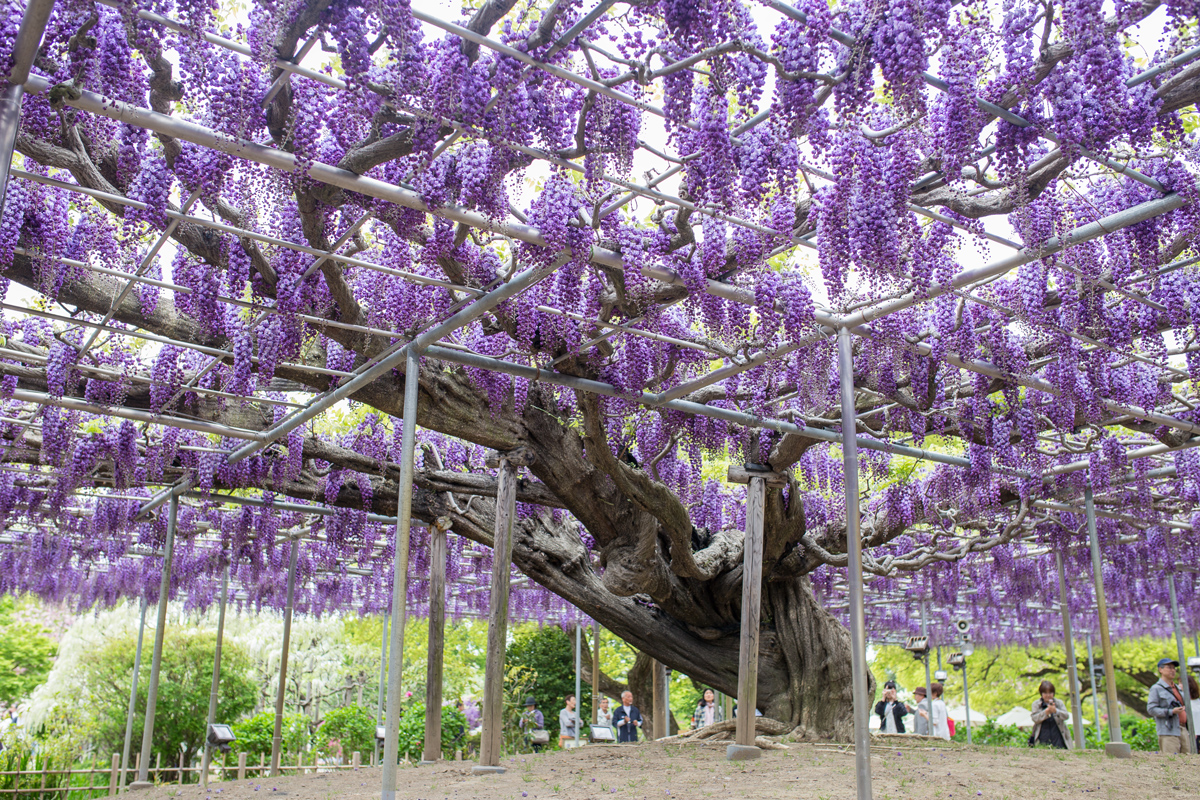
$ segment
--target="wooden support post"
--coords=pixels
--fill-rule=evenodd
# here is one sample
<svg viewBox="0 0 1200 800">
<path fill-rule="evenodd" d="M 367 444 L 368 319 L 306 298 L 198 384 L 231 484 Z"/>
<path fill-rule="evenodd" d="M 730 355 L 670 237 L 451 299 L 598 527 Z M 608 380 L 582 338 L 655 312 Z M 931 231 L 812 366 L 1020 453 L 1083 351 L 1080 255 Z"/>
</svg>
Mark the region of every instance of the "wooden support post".
<svg viewBox="0 0 1200 800">
<path fill-rule="evenodd" d="M 237 780 L 241 781 L 246 779 L 247 753 L 243 752 L 238 754 L 237 765 Z"/>
<path fill-rule="evenodd" d="M 228 591 L 229 567 L 227 563 L 222 573 L 221 590 L 213 669 L 205 733 L 205 741 L 202 760 L 200 781 L 202 788 L 207 789 L 212 752 L 212 745 L 207 742 L 208 729 L 214 724 L 218 702 L 220 679 L 221 658 Z"/>
<path fill-rule="evenodd" d="M 111 761 L 111 767 L 108 796 L 116 796 L 119 784 L 118 774 L 119 776 L 121 754 L 113 753 Z"/>
<path fill-rule="evenodd" d="M 284 616 L 279 682 L 276 702 L 271 759 L 271 776 L 274 777 L 280 774 L 282 750 L 282 731 L 290 642 L 290 632 L 294 602 L 295 576 L 297 566 L 299 539 L 294 535 L 291 539 L 286 601 Z"/>
<path fill-rule="evenodd" d="M 170 591 L 171 566 L 172 562 L 178 510 L 178 497 L 173 493 L 169 499 L 166 538 L 164 545 L 163 567 L 161 571 L 154 644 L 141 748 L 143 758 L 137 781 L 129 788 L 138 789 L 148 789 L 154 785 L 148 780 L 149 755 L 152 750 L 159 677 L 166 623 L 167 607 Z"/>
<path fill-rule="evenodd" d="M 667 722 L 666 693 L 666 667 L 660 661 L 650 661 L 650 692 L 653 696 L 650 708 L 654 718 L 650 722 L 650 739 L 665 739 L 670 726 Z"/>
<path fill-rule="evenodd" d="M 352 756 L 351 765 L 352 769 L 357 770 L 361 767 L 361 755 L 360 751 L 353 751 Z"/>
<path fill-rule="evenodd" d="M 516 481 L 517 468 L 534 463 L 531 451 L 522 449 L 488 459 L 498 470 L 498 481 L 495 520 L 488 637 L 483 693 L 483 727 L 479 765 L 473 768 L 473 772 L 484 774 L 501 773 L 505 771 L 500 765 L 502 740 L 504 675 L 513 529 L 515 520 Z"/>
<path fill-rule="evenodd" d="M 738 705 L 735 743 L 727 748 L 727 758 L 731 760 L 745 760 L 759 757 L 761 751 L 755 746 L 756 730 L 757 680 L 761 608 L 761 583 L 765 510 L 765 494 L 767 487 L 777 488 L 786 484 L 787 477 L 754 464 L 743 467 L 729 467 L 728 481 L 747 483 L 747 508 L 743 559 L 741 625 L 739 656 Z"/>
<path fill-rule="evenodd" d="M 1131 747 L 1122 741 L 1111 639 L 1109 633 L 1108 617 L 1102 570 L 1102 563 L 1092 489 L 1089 483 L 1085 488 L 1085 507 L 1091 554 L 1094 574 L 1095 598 L 1098 608 L 1099 628 L 1105 675 L 1108 713 L 1109 740 L 1105 746 L 1106 754 L 1111 757 L 1122 758 L 1132 758 Z"/>
<path fill-rule="evenodd" d="M 422 763 L 434 763 L 440 759 L 442 736 L 443 662 L 445 610 L 445 586 L 447 551 L 447 531 L 450 526 L 450 518 L 441 516 L 430 530 L 431 567 L 428 630 L 427 670 L 424 745 Z"/>
</svg>

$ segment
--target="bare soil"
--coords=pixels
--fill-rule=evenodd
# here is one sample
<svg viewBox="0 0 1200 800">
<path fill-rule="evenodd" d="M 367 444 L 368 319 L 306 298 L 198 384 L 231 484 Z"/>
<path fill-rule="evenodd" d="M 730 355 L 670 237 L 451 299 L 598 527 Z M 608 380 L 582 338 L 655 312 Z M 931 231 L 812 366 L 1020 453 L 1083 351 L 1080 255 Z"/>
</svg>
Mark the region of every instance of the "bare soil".
<svg viewBox="0 0 1200 800">
<path fill-rule="evenodd" d="M 760 799 L 855 800 L 853 749 L 830 744 L 789 744 L 786 750 L 765 751 L 757 762 L 726 762 L 723 745 L 645 743 L 637 746 L 593 745 L 576 750 L 504 758 L 505 775 L 473 776 L 473 762 L 447 762 L 426 766 L 401 766 L 397 789 L 397 800 L 502 800 L 597 800 L 613 797 L 642 800 L 742 797 Z M 1024 800 L 1028 798 L 1109 798 L 1116 800 L 1176 800 L 1200 797 L 1200 757 L 1135 753 L 1132 760 L 1110 760 L 1097 751 L 1073 752 L 1003 748 L 934 747 L 901 743 L 871 748 L 875 800 L 920 798 L 970 800 Z M 211 783 L 207 792 L 196 785 L 159 787 L 146 793 L 145 800 L 275 800 L 369 800 L 380 797 L 381 769 L 367 768 Z"/>
</svg>

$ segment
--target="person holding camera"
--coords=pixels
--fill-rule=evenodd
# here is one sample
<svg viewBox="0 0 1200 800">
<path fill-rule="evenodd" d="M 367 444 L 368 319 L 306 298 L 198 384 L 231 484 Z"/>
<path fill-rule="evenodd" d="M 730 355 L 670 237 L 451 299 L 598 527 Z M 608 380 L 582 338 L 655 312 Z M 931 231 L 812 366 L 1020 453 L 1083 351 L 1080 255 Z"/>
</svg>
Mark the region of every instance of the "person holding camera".
<svg viewBox="0 0 1200 800">
<path fill-rule="evenodd" d="M 1154 718 L 1161 751 L 1166 754 L 1177 754 L 1190 752 L 1186 740 L 1187 710 L 1184 706 L 1182 693 L 1176 682 L 1179 663 L 1172 658 L 1162 658 L 1158 663 L 1160 678 L 1150 689 L 1147 705 L 1147 713 Z"/>
<path fill-rule="evenodd" d="M 884 685 L 883 699 L 875 705 L 875 713 L 880 717 L 880 729 L 882 733 L 901 734 L 907 732 L 903 719 L 910 711 L 905 704 L 899 701 L 897 697 L 897 684 L 893 681 L 887 681 Z"/>
<path fill-rule="evenodd" d="M 1070 749 L 1071 738 L 1066 726 L 1068 715 L 1065 703 L 1056 700 L 1054 683 L 1044 679 L 1039 686 L 1040 697 L 1032 703 L 1031 716 L 1034 726 L 1029 741 L 1030 746 L 1047 746 L 1059 749 Z"/>
</svg>

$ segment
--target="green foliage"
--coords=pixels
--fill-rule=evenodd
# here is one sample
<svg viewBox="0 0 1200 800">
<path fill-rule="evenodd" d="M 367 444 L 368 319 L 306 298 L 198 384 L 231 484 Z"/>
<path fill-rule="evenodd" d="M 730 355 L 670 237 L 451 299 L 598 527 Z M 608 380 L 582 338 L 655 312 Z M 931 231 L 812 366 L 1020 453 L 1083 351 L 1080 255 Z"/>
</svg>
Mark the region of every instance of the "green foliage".
<svg viewBox="0 0 1200 800">
<path fill-rule="evenodd" d="M 107 795 L 107 787 L 96 790 L 64 791 L 69 786 L 88 786 L 93 776 L 84 774 L 73 775 L 68 771 L 89 766 L 76 763 L 80 742 L 77 737 L 52 734 L 36 740 L 26 736 L 19 736 L 15 729 L 10 729 L 1 740 L 4 748 L 0 753 L 0 795 L 19 796 L 10 794 L 19 789 L 21 800 L 86 800 Z M 107 771 L 108 763 L 91 765 Z M 21 775 L 7 773 L 27 773 Z"/>
<path fill-rule="evenodd" d="M 272 750 L 275 715 L 274 711 L 265 710 L 245 720 L 234 724 L 233 728 L 237 739 L 232 745 L 234 751 L 270 758 Z M 296 754 L 306 747 L 309 742 L 309 719 L 302 714 L 293 713 L 283 715 L 281 732 L 282 738 L 281 746 L 283 754 Z"/>
<path fill-rule="evenodd" d="M 482 690 L 481 678 L 486 657 L 487 621 L 473 620 L 462 620 L 445 627 L 443 651 L 443 696 L 448 698 L 478 697 Z M 405 629 L 405 636 L 402 683 L 418 697 L 424 696 L 428 647 L 428 627 L 424 620 L 410 620 Z M 343 634 L 347 644 L 370 647 L 375 667 L 368 674 L 369 681 L 364 692 L 364 700 L 369 707 L 373 707 L 373 700 L 377 697 L 378 659 L 383 618 L 379 616 L 358 618 L 347 618 L 344 623 Z"/>
<path fill-rule="evenodd" d="M 342 754 L 348 758 L 350 753 L 357 751 L 364 754 L 372 751 L 375 743 L 375 722 L 373 714 L 357 704 L 331 710 L 326 715 L 316 734 L 316 738 L 322 753 L 329 755 L 337 750 L 329 746 L 332 741 L 338 742 Z"/>
<path fill-rule="evenodd" d="M 1069 702 L 1067 668 L 1064 648 L 1060 644 L 1049 647 L 1012 647 L 996 649 L 977 648 L 968 659 L 968 674 L 972 708 L 992 717 L 999 716 L 1015 706 L 1028 707 L 1038 695 L 1038 687 L 1043 678 L 1052 681 L 1058 689 L 1058 696 Z M 1174 642 L 1163 639 L 1142 638 L 1114 642 L 1114 659 L 1117 687 L 1125 702 L 1137 710 L 1144 708 L 1149 686 L 1158 678 L 1156 664 L 1163 655 L 1176 653 Z M 881 647 L 876 652 L 871 666 L 878 682 L 893 678 L 898 682 L 902 696 L 908 699 L 913 688 L 925 682 L 924 666 L 900 647 Z M 945 698 L 950 705 L 962 705 L 962 672 L 946 667 L 950 678 L 946 681 Z M 1087 681 L 1087 651 L 1084 642 L 1076 642 L 1075 652 L 1080 680 L 1084 682 L 1083 698 L 1091 696 Z M 1085 700 L 1085 718 L 1091 719 L 1090 704 Z M 942 654 L 945 659 L 953 648 L 942 647 Z M 1099 648 L 1096 644 L 1096 658 L 1099 663 Z M 930 668 L 937 668 L 935 659 Z"/>
<path fill-rule="evenodd" d="M 564 707 L 565 695 L 575 692 L 575 650 L 574 637 L 557 626 L 529 627 L 519 628 L 507 650 L 506 658 L 509 665 L 526 667 L 537 674 L 529 694 L 534 696 L 544 717 L 553 742 L 558 736 L 558 712 Z M 591 714 L 590 687 L 586 681 L 582 681 L 578 708 L 581 720 L 589 720 Z"/>
<path fill-rule="evenodd" d="M 50 670 L 57 647 L 44 627 L 19 620 L 16 615 L 20 605 L 19 601 L 11 596 L 0 597 L 0 706 L 11 705 L 27 697 L 34 688 L 44 681 Z"/>
<path fill-rule="evenodd" d="M 503 727 L 502 732 L 505 753 L 527 752 L 531 749 L 527 743 L 519 725 L 520 719 L 524 709 L 524 699 L 531 691 L 537 680 L 537 672 L 526 666 L 509 664 L 506 668 L 504 691 Z"/>
<path fill-rule="evenodd" d="M 997 725 L 993 720 L 989 720 L 982 725 L 972 725 L 972 741 L 974 745 L 989 746 L 1027 746 L 1031 730 L 1023 729 L 1013 725 Z M 956 723 L 955 735 L 951 738 L 954 742 L 966 743 L 966 725 L 962 723 Z"/>
<path fill-rule="evenodd" d="M 398 750 L 400 757 L 418 761 L 422 757 L 424 746 L 425 707 L 423 703 L 414 703 L 405 707 L 400 721 Z M 465 730 L 466 724 L 465 716 L 452 706 L 443 706 L 441 710 L 442 728 L 441 750 L 444 758 L 452 759 L 456 746 L 460 746 L 459 735 Z"/>
<path fill-rule="evenodd" d="M 189 761 L 203 748 L 216 638 L 212 632 L 181 631 L 167 633 L 162 656 L 154 734 L 154 755 L 162 754 L 163 764 L 178 764 L 181 751 Z M 90 690 L 96 725 L 94 739 L 100 752 L 120 752 L 123 742 L 127 709 L 136 643 L 131 637 L 112 641 L 97 652 L 84 666 L 85 682 Z M 222 651 L 222 667 L 216 719 L 220 721 L 236 720 L 253 708 L 257 689 L 250 677 L 250 659 L 237 647 L 226 641 Z M 144 658 L 139 679 L 137 703 L 134 718 L 134 741 L 140 740 L 145 710 L 151 658 Z"/>
</svg>

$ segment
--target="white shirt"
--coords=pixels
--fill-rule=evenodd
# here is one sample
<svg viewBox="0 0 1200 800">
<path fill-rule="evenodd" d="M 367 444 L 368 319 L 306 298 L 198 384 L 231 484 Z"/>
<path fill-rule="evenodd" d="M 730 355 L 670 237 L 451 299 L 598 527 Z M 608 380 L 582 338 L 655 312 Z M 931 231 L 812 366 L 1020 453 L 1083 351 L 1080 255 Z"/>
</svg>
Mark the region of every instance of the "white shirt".
<svg viewBox="0 0 1200 800">
<path fill-rule="evenodd" d="M 894 710 L 896 704 L 892 702 L 885 703 L 884 718 L 884 733 L 897 734 L 898 732 L 895 719 Z"/>
<path fill-rule="evenodd" d="M 625 719 L 619 724 L 624 724 L 627 722 L 632 722 L 629 719 L 629 715 L 631 711 L 632 706 L 623 705 L 622 707 L 625 713 Z"/>
<path fill-rule="evenodd" d="M 597 709 L 597 725 L 604 726 L 611 726 L 612 712 L 604 709 Z"/>
<path fill-rule="evenodd" d="M 711 704 L 706 705 L 703 712 L 703 719 L 705 727 L 714 724 L 715 710 L 715 705 L 710 703 Z"/>
<path fill-rule="evenodd" d="M 932 735 L 947 740 L 951 739 L 948 722 L 948 711 L 945 702 L 940 699 L 935 699 L 932 704 Z"/>
</svg>

